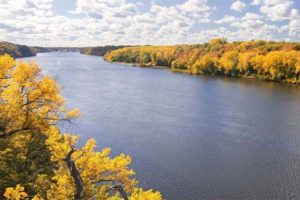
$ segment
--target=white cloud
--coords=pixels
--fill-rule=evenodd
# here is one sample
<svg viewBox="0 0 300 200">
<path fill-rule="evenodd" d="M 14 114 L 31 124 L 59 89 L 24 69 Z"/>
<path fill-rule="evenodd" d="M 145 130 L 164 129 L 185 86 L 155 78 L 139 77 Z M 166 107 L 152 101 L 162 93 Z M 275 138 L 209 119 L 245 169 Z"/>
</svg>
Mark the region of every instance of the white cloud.
<svg viewBox="0 0 300 200">
<path fill-rule="evenodd" d="M 155 15 L 156 22 L 160 24 L 161 23 L 166 23 L 174 21 L 189 21 L 190 19 L 180 13 L 176 7 L 170 6 L 172 7 L 167 7 L 161 6 L 154 4 L 152 4 L 150 10 L 151 13 L 154 17 Z"/>
<path fill-rule="evenodd" d="M 260 12 L 267 16 L 269 20 L 273 21 L 274 22 L 281 21 L 285 21 L 289 20 L 288 24 L 286 24 L 279 28 L 278 31 L 279 33 L 283 34 L 287 33 L 289 37 L 299 37 L 300 35 L 300 17 L 299 13 L 297 9 L 293 8 L 294 2 L 291 0 L 254 0 L 252 4 L 255 5 L 260 5 Z"/>
<path fill-rule="evenodd" d="M 216 21 L 215 22 L 215 23 L 220 24 L 224 24 L 228 23 L 233 30 L 229 31 L 229 29 L 227 29 L 226 33 L 226 37 L 230 40 L 240 40 L 261 39 L 265 39 L 267 40 L 272 39 L 273 35 L 276 34 L 279 28 L 277 26 L 269 24 L 266 23 L 263 16 L 255 13 L 250 13 L 248 12 L 243 16 L 239 18 L 233 16 L 229 16 L 227 15 L 223 17 L 224 18 Z"/>
<path fill-rule="evenodd" d="M 261 0 L 263 4 L 268 5 L 276 5 L 286 3 L 291 2 L 291 0 Z"/>
<path fill-rule="evenodd" d="M 231 9 L 235 11 L 240 12 L 246 8 L 246 4 L 244 2 L 237 0 L 239 1 L 236 1 L 231 5 Z"/>
<path fill-rule="evenodd" d="M 253 5 L 260 5 L 261 4 L 261 0 L 252 0 L 254 1 L 250 4 Z"/>
<path fill-rule="evenodd" d="M 250 12 L 246 13 L 241 19 L 244 21 L 253 20 L 262 20 L 263 18 L 263 16 L 253 13 L 248 13 Z"/>
<path fill-rule="evenodd" d="M 281 27 L 280 32 L 285 33 L 283 32 L 287 32 L 289 36 L 294 37 L 300 37 L 300 16 L 298 10 L 294 9 L 293 9 L 290 14 L 289 19 L 290 17 L 290 20 L 288 24 Z"/>
<path fill-rule="evenodd" d="M 238 21 L 237 20 L 237 18 L 233 16 L 226 15 L 222 18 L 224 19 L 216 20 L 215 22 L 216 24 L 231 23 Z"/>
<path fill-rule="evenodd" d="M 8 18 L 13 18 L 19 16 L 29 16 L 27 15 L 36 16 L 49 16 L 53 14 L 50 10 L 52 7 L 52 0 L 10 0 L 8 1 L 0 1 L 0 5 L 1 17 Z"/>
<path fill-rule="evenodd" d="M 210 5 L 208 0 L 185 0 L 181 3 L 175 3 L 163 6 L 157 3 L 149 3 L 141 4 L 140 2 L 131 0 L 77 0 L 76 8 L 71 12 L 72 14 L 66 12 L 66 16 L 56 14 L 53 0 L 0 0 L 0 39 L 23 44 L 49 46 L 90 46 L 116 44 L 163 44 L 196 43 L 204 42 L 208 40 L 212 37 L 226 37 L 231 40 L 266 39 L 271 39 L 276 37 L 279 32 L 286 38 L 290 37 L 292 38 L 299 37 L 300 33 L 299 26 L 299 15 L 298 10 L 294 8 L 292 3 L 288 12 L 283 11 L 281 15 L 272 16 L 264 13 L 247 13 L 241 17 L 234 16 L 229 12 L 222 18 L 218 20 L 212 20 L 211 14 L 215 12 L 214 5 Z M 255 0 L 254 4 L 261 7 L 267 6 L 269 9 L 278 4 L 284 4 L 291 1 L 287 0 Z M 282 18 L 286 18 L 283 24 L 277 24 L 277 20 L 267 20 L 271 18 L 273 19 Z"/>
<path fill-rule="evenodd" d="M 185 14 L 190 14 L 195 17 L 206 17 L 209 15 L 209 11 L 212 9 L 208 6 L 207 1 L 208 0 L 189 0 L 184 3 L 179 5 L 177 5 L 177 8 Z"/>
<path fill-rule="evenodd" d="M 126 17 L 131 15 L 135 15 L 138 11 L 137 6 L 136 4 L 126 2 L 126 0 L 118 0 L 120 1 L 112 0 L 77 0 L 77 7 L 75 11 L 71 11 L 71 13 L 78 14 L 82 13 L 89 17 L 94 18 L 99 18 L 97 19 L 112 17 Z"/>
<path fill-rule="evenodd" d="M 260 11 L 271 19 L 271 20 L 276 21 L 282 20 L 284 19 L 288 19 L 289 16 L 291 11 L 291 3 L 287 3 L 289 2 L 286 3 L 269 6 L 269 5 L 262 6 L 260 9 Z"/>
<path fill-rule="evenodd" d="M 291 20 L 288 26 L 289 26 L 289 35 L 292 36 L 299 36 L 300 32 L 300 19 L 294 19 L 292 20 Z"/>
<path fill-rule="evenodd" d="M 232 26 L 241 29 L 242 29 L 246 31 L 256 31 L 264 25 L 265 25 L 264 21 L 262 20 L 262 16 L 252 13 L 246 13 L 240 20 L 235 22 L 230 25 Z"/>
<path fill-rule="evenodd" d="M 254 0 L 252 3 L 252 5 L 260 5 L 260 12 L 266 15 L 270 20 L 275 21 L 279 21 L 283 20 L 288 19 L 290 15 L 292 10 L 293 4 L 292 0 Z"/>
<path fill-rule="evenodd" d="M 300 18 L 299 11 L 296 9 L 292 9 L 291 13 L 290 14 L 290 18 L 293 19 Z"/>
</svg>

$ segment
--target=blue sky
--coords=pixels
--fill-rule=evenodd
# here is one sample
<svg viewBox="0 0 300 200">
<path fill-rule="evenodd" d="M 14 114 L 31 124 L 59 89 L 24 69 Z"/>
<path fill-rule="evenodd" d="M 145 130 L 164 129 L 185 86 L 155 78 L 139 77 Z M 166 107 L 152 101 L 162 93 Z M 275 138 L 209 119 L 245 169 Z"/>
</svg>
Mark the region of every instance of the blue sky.
<svg viewBox="0 0 300 200">
<path fill-rule="evenodd" d="M 0 0 L 0 40 L 29 45 L 48 46 L 89 46 L 129 44 L 133 45 L 138 44 L 164 44 L 202 43 L 216 37 L 224 37 L 231 41 L 256 39 L 275 40 L 300 41 L 300 0 L 151 0 L 35 0 Z"/>
</svg>

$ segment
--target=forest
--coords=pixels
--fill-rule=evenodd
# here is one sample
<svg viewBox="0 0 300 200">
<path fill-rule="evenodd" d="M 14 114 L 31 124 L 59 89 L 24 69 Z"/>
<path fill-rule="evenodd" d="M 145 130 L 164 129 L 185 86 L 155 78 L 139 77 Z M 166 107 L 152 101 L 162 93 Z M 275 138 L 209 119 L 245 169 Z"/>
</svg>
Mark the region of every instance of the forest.
<svg viewBox="0 0 300 200">
<path fill-rule="evenodd" d="M 159 66 L 164 66 L 169 67 L 172 71 L 192 74 L 207 75 L 212 75 L 245 78 L 256 79 L 297 84 L 300 84 L 300 43 L 290 42 L 280 42 L 257 40 L 258 41 L 229 42 L 224 38 L 215 38 L 204 44 L 185 45 L 165 46 L 143 46 L 122 48 L 105 54 L 104 59 L 110 62 L 115 62 L 134 63 L 144 67 Z"/>
<path fill-rule="evenodd" d="M 158 200 L 162 199 L 160 192 L 138 188 L 138 182 L 135 178 L 135 171 L 130 168 L 132 158 L 128 155 L 122 154 L 115 157 L 110 156 L 111 149 L 107 148 L 99 152 L 95 151 L 96 143 L 94 139 L 89 139 L 83 147 L 77 144 L 79 137 L 70 133 L 64 133 L 59 129 L 81 115 L 79 109 L 68 110 L 65 106 L 65 101 L 60 92 L 61 87 L 51 77 L 43 75 L 38 65 L 32 62 L 16 62 L 10 55 L 2 55 L 0 59 L 0 178 L 0 199 L 19 200 L 23 199 L 44 200 L 69 200 L 76 199 L 89 200 L 93 199 L 102 200 L 128 200 Z"/>
</svg>

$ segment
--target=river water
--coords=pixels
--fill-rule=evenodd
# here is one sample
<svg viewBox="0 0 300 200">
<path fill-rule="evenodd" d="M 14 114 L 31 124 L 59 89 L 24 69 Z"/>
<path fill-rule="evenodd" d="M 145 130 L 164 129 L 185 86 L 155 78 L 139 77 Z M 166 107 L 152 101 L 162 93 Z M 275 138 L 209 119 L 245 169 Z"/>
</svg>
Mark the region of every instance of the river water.
<svg viewBox="0 0 300 200">
<path fill-rule="evenodd" d="M 82 113 L 82 117 L 65 129 L 81 135 L 80 145 L 91 136 L 97 140 L 99 150 L 105 147 L 111 147 L 113 156 L 123 152 L 132 156 L 133 160 L 132 167 L 136 172 L 141 187 L 159 189 L 165 198 L 173 200 L 224 199 L 300 199 L 300 87 L 268 82 L 195 76 L 173 73 L 165 69 L 143 68 L 107 63 L 100 57 L 82 55 L 78 53 L 43 53 L 35 57 L 23 59 L 36 61 L 42 68 L 44 73 L 51 74 L 63 87 L 62 92 L 69 108 L 78 107 Z"/>
</svg>

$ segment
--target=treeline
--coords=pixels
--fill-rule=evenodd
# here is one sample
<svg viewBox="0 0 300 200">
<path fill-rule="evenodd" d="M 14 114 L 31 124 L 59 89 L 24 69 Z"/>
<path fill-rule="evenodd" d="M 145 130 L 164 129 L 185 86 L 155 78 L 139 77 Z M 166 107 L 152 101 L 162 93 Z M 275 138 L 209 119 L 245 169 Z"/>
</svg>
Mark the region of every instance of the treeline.
<svg viewBox="0 0 300 200">
<path fill-rule="evenodd" d="M 26 57 L 36 56 L 37 53 L 50 52 L 79 52 L 83 51 L 84 48 L 78 47 L 44 47 L 32 46 L 20 45 L 8 42 L 0 42 L 0 55 L 4 55 L 7 54 L 15 58 L 19 58 Z"/>
<path fill-rule="evenodd" d="M 51 77 L 42 75 L 38 66 L 34 62 L 26 63 L 20 62 L 16 63 L 14 59 L 8 55 L 0 56 L 0 182 L 0 199 L 17 200 L 87 200 L 93 199 L 102 200 L 162 200 L 161 193 L 150 190 L 146 191 L 138 187 L 133 171 L 130 167 L 131 157 L 123 154 L 111 158 L 109 147 L 99 152 L 95 151 L 96 141 L 90 138 L 85 145 L 81 147 L 77 143 L 79 136 L 61 132 L 60 127 L 78 117 L 80 112 L 76 109 L 71 110 L 65 109 L 65 100 L 60 94 L 60 87 Z"/>
<path fill-rule="evenodd" d="M 235 77 L 255 78 L 259 79 L 295 83 L 300 83 L 300 43 L 288 42 L 268 42 L 260 40 L 256 41 L 236 42 L 229 43 L 226 39 L 211 39 L 208 43 L 191 45 L 161 46 L 149 46 L 129 47 L 116 50 L 106 54 L 104 58 L 106 61 L 113 62 L 135 63 L 141 66 L 163 66 L 170 67 L 173 71 L 193 74 L 208 75 L 217 75 Z"/>
<path fill-rule="evenodd" d="M 31 47 L 36 53 L 51 52 L 79 52 L 83 49 L 80 47 Z"/>
<path fill-rule="evenodd" d="M 8 54 L 14 57 L 15 58 L 28 57 L 37 55 L 36 54 L 36 52 L 34 48 L 28 46 L 15 44 L 7 42 L 0 42 L 0 55 Z"/>
<path fill-rule="evenodd" d="M 81 49 L 81 53 L 84 54 L 88 55 L 103 56 L 107 53 L 111 51 L 127 47 L 129 46 L 102 46 L 100 47 L 86 47 Z"/>
</svg>

